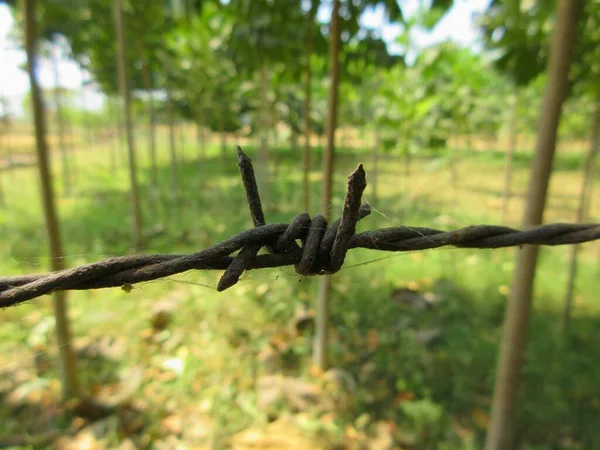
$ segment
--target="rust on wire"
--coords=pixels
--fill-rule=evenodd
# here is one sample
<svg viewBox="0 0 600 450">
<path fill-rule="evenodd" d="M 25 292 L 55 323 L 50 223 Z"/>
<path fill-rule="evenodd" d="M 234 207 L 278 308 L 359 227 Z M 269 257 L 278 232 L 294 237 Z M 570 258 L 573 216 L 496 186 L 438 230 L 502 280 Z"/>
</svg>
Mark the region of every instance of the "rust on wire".
<svg viewBox="0 0 600 450">
<path fill-rule="evenodd" d="M 450 232 L 422 227 L 393 227 L 356 233 L 356 223 L 371 213 L 369 204 L 361 204 L 362 195 L 366 186 L 366 173 L 360 164 L 348 178 L 348 185 L 341 218 L 328 225 L 326 218 L 318 215 L 311 219 L 307 213 L 298 215 L 290 224 L 266 224 L 251 160 L 237 147 L 238 162 L 254 227 L 201 251 L 187 255 L 138 255 L 113 258 L 49 274 L 0 277 L 0 307 L 10 307 L 57 290 L 84 290 L 128 286 L 169 276 L 191 270 L 225 270 L 216 289 L 222 291 L 236 284 L 245 270 L 293 266 L 299 275 L 331 274 L 341 270 L 348 249 L 363 248 L 392 252 L 423 250 L 449 246 L 486 249 L 519 246 L 527 244 L 552 246 L 581 243 L 600 239 L 600 224 L 549 224 L 522 231 L 503 226 L 487 225 L 470 226 Z M 263 247 L 268 253 L 258 254 Z"/>
</svg>

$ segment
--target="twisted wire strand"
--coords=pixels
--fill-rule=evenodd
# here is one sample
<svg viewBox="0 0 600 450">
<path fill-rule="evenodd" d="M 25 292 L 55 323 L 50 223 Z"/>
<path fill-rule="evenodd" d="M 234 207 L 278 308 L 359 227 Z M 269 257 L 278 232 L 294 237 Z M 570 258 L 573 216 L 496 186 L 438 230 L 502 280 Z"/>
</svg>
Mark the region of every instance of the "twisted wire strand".
<svg viewBox="0 0 600 450">
<path fill-rule="evenodd" d="M 582 243 L 600 239 L 600 224 L 547 224 L 523 231 L 497 225 L 477 225 L 449 231 L 420 227 L 393 227 L 358 233 L 355 232 L 357 222 L 371 213 L 370 205 L 360 203 L 366 184 L 366 174 L 361 164 L 348 176 L 348 187 L 341 217 L 329 225 L 323 216 L 317 215 L 311 219 L 308 214 L 300 214 L 289 224 L 266 224 L 250 158 L 238 147 L 238 162 L 254 227 L 201 251 L 186 255 L 137 255 L 112 258 L 53 273 L 0 278 L 0 307 L 10 307 L 57 290 L 84 290 L 114 287 L 129 287 L 134 284 L 159 279 L 191 270 L 225 270 L 216 289 L 222 291 L 236 284 L 245 270 L 294 266 L 299 275 L 317 275 L 338 272 L 343 265 L 347 251 L 354 248 L 363 248 L 390 252 L 423 250 L 449 246 L 465 248 L 492 249 L 530 244 L 551 246 Z M 263 247 L 269 253 L 257 254 Z"/>
</svg>

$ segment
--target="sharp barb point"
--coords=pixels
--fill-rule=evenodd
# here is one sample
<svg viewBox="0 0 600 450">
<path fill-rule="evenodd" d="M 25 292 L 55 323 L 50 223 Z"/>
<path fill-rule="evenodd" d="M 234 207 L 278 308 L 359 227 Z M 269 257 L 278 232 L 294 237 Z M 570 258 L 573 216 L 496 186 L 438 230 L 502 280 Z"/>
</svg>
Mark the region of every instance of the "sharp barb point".
<svg viewBox="0 0 600 450">
<path fill-rule="evenodd" d="M 241 163 L 245 161 L 251 162 L 251 160 L 245 153 L 239 145 L 236 148 L 239 163 Z"/>
</svg>

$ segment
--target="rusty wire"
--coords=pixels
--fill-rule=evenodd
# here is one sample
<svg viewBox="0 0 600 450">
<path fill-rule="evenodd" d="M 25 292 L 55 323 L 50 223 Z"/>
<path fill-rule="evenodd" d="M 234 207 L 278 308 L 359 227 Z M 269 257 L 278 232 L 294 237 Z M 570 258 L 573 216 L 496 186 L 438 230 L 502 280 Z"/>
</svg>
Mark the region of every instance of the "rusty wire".
<svg viewBox="0 0 600 450">
<path fill-rule="evenodd" d="M 361 164 L 350 174 L 341 218 L 329 224 L 323 215 L 316 215 L 311 219 L 308 214 L 300 214 L 289 224 L 266 224 L 251 161 L 238 146 L 238 162 L 254 227 L 201 251 L 187 255 L 136 255 L 112 258 L 53 273 L 0 278 L 0 307 L 10 307 L 57 290 L 84 290 L 114 287 L 128 288 L 134 284 L 158 279 L 191 270 L 225 270 L 216 289 L 222 291 L 236 284 L 243 272 L 252 269 L 272 268 L 294 265 L 297 273 L 303 275 L 335 274 L 342 267 L 347 251 L 354 248 L 364 248 L 391 252 L 423 250 L 446 246 L 485 249 L 519 246 L 527 244 L 549 246 L 581 243 L 600 239 L 600 224 L 548 224 L 522 231 L 503 226 L 489 225 L 469 226 L 452 232 L 420 227 L 393 227 L 358 233 L 354 233 L 357 222 L 371 213 L 369 204 L 361 204 L 362 195 L 366 187 L 366 174 Z M 257 254 L 264 248 L 269 253 Z"/>
</svg>

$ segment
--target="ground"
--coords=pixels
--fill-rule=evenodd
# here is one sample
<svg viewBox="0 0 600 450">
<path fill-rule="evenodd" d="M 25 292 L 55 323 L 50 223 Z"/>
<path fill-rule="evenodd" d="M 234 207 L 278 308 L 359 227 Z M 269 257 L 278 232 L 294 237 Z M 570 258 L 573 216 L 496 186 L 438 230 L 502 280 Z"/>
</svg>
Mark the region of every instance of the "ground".
<svg viewBox="0 0 600 450">
<path fill-rule="evenodd" d="M 220 294 L 215 289 L 220 272 L 191 272 L 135 286 L 130 292 L 116 289 L 69 293 L 69 306 L 83 392 L 108 408 L 102 419 L 92 420 L 73 403 L 61 403 L 50 297 L 0 311 L 0 445 L 14 444 L 14 448 L 270 448 L 400 448 L 481 449 L 486 430 L 498 347 L 517 249 L 490 250 L 444 249 L 391 255 L 362 249 L 350 251 L 343 269 L 334 276 L 331 318 L 330 371 L 323 373 L 310 365 L 312 309 L 318 281 L 296 275 L 291 267 L 246 273 L 238 285 Z M 599 315 L 600 267 L 597 243 L 583 245 L 570 335 L 565 336 L 560 325 L 570 248 L 546 248 L 542 251 L 536 281 L 534 309 L 519 401 L 518 440 L 522 449 L 584 449 L 600 447 L 600 365 Z M 373 161 L 369 150 L 355 147 L 339 149 L 335 171 L 333 215 L 339 215 L 348 173 L 363 161 L 369 181 L 365 197 L 373 206 L 373 214 L 359 223 L 359 230 L 405 225 L 450 229 L 478 223 L 502 223 L 503 151 L 455 149 L 459 182 L 452 187 L 448 158 L 431 152 L 413 157 L 408 174 L 402 157 L 392 154 L 380 159 L 376 199 L 373 192 Z M 252 226 L 239 176 L 233 145 L 224 159 L 217 147 L 211 147 L 201 162 L 191 132 L 180 158 L 178 199 L 172 195 L 165 133 L 159 143 L 161 200 L 150 200 L 147 141 L 137 141 L 148 253 L 191 253 Z M 68 267 L 130 252 L 131 238 L 127 168 L 123 151 L 111 171 L 110 144 L 81 147 L 70 159 L 77 164 L 71 193 L 63 191 L 60 157 L 52 158 Z M 0 171 L 6 205 L 0 209 L 0 275 L 46 272 L 49 266 L 35 167 Z M 282 147 L 273 152 L 263 198 L 268 222 L 289 222 L 301 211 L 301 154 Z M 580 181 L 581 149 L 559 151 L 545 221 L 573 222 Z M 531 154 L 524 148 L 515 160 L 514 193 L 506 223 L 519 226 Z M 311 212 L 317 213 L 321 193 L 320 149 L 316 149 L 311 177 Z M 250 144 L 245 150 L 256 161 L 257 151 Z M 600 199 L 600 186 L 596 186 L 593 199 Z"/>
</svg>

